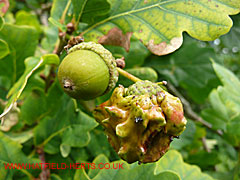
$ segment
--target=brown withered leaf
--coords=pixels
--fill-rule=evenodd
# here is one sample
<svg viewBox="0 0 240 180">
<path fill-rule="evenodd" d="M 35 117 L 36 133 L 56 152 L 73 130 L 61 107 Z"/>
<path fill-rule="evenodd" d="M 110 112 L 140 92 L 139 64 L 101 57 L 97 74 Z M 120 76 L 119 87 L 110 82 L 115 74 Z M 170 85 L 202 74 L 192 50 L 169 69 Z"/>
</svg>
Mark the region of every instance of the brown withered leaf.
<svg viewBox="0 0 240 180">
<path fill-rule="evenodd" d="M 147 43 L 147 47 L 153 54 L 161 56 L 161 55 L 165 55 L 173 52 L 179 48 L 182 44 L 183 42 L 183 38 L 181 37 L 177 37 L 173 38 L 170 42 L 170 44 L 165 43 L 167 42 L 162 42 L 159 44 L 154 44 L 154 40 L 150 40 L 148 44 Z"/>
<path fill-rule="evenodd" d="M 122 30 L 118 29 L 120 28 L 115 27 L 111 29 L 107 34 L 107 35 L 102 36 L 98 41 L 100 44 L 107 45 L 122 46 L 120 47 L 126 48 L 124 49 L 128 52 L 130 48 L 130 39 L 133 33 L 132 32 L 128 32 L 124 35 L 122 31 Z"/>
<path fill-rule="evenodd" d="M 7 11 L 9 7 L 9 1 L 7 0 L 0 0 L 0 8 L 2 6 L 2 2 L 4 4 L 1 10 L 1 13 L 5 14 Z"/>
</svg>

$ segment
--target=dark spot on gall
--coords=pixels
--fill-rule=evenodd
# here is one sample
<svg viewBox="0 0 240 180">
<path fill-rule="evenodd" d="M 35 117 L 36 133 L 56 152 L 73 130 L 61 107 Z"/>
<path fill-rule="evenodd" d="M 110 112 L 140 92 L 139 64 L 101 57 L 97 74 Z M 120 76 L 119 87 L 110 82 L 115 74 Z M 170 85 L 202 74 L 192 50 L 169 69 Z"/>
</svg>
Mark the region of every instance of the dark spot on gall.
<svg viewBox="0 0 240 180">
<path fill-rule="evenodd" d="M 144 120 L 140 117 L 136 117 L 135 119 L 135 123 L 142 122 Z"/>
</svg>

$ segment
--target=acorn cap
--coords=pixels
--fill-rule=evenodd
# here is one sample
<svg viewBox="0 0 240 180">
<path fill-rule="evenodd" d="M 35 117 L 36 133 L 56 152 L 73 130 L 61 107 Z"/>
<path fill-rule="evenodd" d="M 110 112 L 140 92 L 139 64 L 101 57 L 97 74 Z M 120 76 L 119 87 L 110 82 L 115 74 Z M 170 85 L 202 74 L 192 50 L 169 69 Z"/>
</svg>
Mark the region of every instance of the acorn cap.
<svg viewBox="0 0 240 180">
<path fill-rule="evenodd" d="M 98 44 L 94 42 L 83 42 L 74 46 L 68 50 L 68 54 L 69 54 L 75 51 L 80 50 L 89 50 L 94 52 L 100 56 L 103 59 L 109 70 L 109 73 L 110 75 L 108 88 L 106 90 L 103 94 L 104 94 L 112 90 L 115 86 L 118 80 L 118 75 L 117 66 L 115 60 L 115 58 L 113 57 L 111 52 L 106 49 L 100 44 Z"/>
</svg>

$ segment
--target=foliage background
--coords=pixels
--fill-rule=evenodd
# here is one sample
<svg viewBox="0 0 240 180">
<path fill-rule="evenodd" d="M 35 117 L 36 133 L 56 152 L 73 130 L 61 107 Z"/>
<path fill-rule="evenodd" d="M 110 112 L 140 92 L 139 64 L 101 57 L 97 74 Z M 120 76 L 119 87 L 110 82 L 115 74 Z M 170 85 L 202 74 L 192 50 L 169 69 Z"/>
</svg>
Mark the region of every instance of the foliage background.
<svg viewBox="0 0 240 180">
<path fill-rule="evenodd" d="M 223 0 L 219 10 L 214 6 L 209 5 L 210 10 L 203 7 L 202 1 L 196 5 L 193 1 L 178 1 L 171 7 L 161 7 L 172 9 L 184 9 L 183 3 L 188 3 L 190 9 L 208 12 L 208 16 L 202 17 L 200 13 L 192 25 L 184 26 L 189 22 L 188 18 L 179 19 L 177 26 L 172 24 L 171 13 L 163 22 L 162 26 L 169 29 L 170 34 L 161 35 L 164 31 L 153 21 L 163 12 L 152 9 L 138 14 L 134 17 L 124 14 L 122 18 L 113 18 L 117 13 L 126 11 L 131 14 L 128 6 L 115 7 L 121 2 L 126 5 L 126 1 L 87 0 L 83 1 L 52 0 L 2 0 L 0 4 L 1 9 L 0 28 L 0 112 L 5 113 L 8 107 L 12 108 L 4 118 L 4 125 L 0 127 L 0 179 L 28 179 L 33 177 L 43 179 L 49 178 L 54 179 L 121 179 L 125 178 L 140 179 L 208 179 L 236 180 L 240 178 L 240 77 L 240 15 L 231 16 L 233 23 L 232 29 L 228 32 L 231 25 L 226 18 L 228 14 L 237 14 L 240 8 L 238 0 L 226 5 Z M 125 170 L 75 170 L 71 169 L 61 170 L 8 170 L 4 169 L 4 163 L 39 163 L 44 161 L 56 163 L 109 162 L 121 161 L 108 142 L 103 130 L 91 116 L 91 110 L 98 104 L 102 103 L 111 95 L 110 93 L 93 101 L 85 102 L 80 101 L 76 103 L 62 92 L 55 76 L 59 62 L 67 53 L 61 49 L 72 33 L 68 33 L 64 36 L 58 31 L 67 32 L 67 25 L 70 21 L 77 27 L 73 35 L 77 35 L 81 32 L 86 32 L 85 39 L 94 41 L 114 27 L 118 27 L 124 32 L 114 32 L 117 38 L 121 37 L 125 41 L 118 42 L 122 47 L 110 45 L 104 45 L 117 57 L 124 56 L 126 61 L 126 70 L 140 78 L 155 81 L 168 80 L 168 90 L 181 98 L 185 109 L 185 114 L 188 119 L 187 128 L 180 137 L 172 142 L 170 151 L 156 163 L 141 165 L 124 163 Z M 183 44 L 176 52 L 163 56 L 158 56 L 153 54 L 161 54 L 159 48 L 157 52 L 145 46 L 150 39 L 154 39 L 157 44 L 164 41 L 171 43 L 172 38 L 181 36 L 183 30 L 188 32 L 183 34 Z M 120 76 L 119 84 L 127 86 L 132 82 Z M 197 18 L 202 18 L 210 23 L 208 31 L 201 21 Z M 210 27 L 217 22 L 221 22 L 216 29 Z M 124 35 L 132 31 L 136 32 L 130 37 Z M 139 1 L 139 7 L 144 6 L 145 1 Z M 194 11 L 183 13 L 193 16 Z M 94 26 L 100 22 L 104 22 L 102 26 Z M 198 39 L 205 40 L 205 42 L 192 38 L 188 34 Z M 192 29 L 194 24 L 200 28 Z M 218 38 L 218 35 L 227 34 Z M 136 28 L 141 23 L 142 27 Z M 145 35 L 141 34 L 143 30 Z"/>
</svg>

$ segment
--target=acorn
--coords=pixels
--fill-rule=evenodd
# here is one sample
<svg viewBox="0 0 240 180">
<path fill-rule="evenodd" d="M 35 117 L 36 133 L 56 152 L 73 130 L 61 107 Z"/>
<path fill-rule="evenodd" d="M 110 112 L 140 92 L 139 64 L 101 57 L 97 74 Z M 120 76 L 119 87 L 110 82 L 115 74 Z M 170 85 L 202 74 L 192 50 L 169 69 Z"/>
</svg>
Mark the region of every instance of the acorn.
<svg viewBox="0 0 240 180">
<path fill-rule="evenodd" d="M 112 90 L 115 86 L 118 79 L 118 73 L 116 63 L 114 58 L 110 52 L 101 45 L 93 42 L 81 42 L 68 50 L 68 55 L 64 58 L 59 67 L 58 72 L 58 78 L 62 88 L 63 88 L 64 92 L 75 99 L 90 100 L 103 95 L 108 92 Z"/>
</svg>

